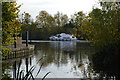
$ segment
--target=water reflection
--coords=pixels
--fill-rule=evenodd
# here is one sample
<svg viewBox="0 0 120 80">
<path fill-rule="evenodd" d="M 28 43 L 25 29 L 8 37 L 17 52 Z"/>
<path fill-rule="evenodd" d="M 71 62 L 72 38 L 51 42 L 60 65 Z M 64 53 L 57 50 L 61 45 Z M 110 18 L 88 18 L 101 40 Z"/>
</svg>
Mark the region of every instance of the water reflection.
<svg viewBox="0 0 120 80">
<path fill-rule="evenodd" d="M 58 41 L 60 42 L 57 41 L 55 42 L 48 43 L 51 45 L 49 46 L 55 49 L 59 49 L 63 51 L 75 51 L 76 49 L 76 42 L 70 41 L 66 41 L 62 42 L 64 41 Z"/>
<path fill-rule="evenodd" d="M 38 78 L 42 78 L 47 72 L 51 72 L 52 73 L 48 75 L 47 78 L 92 78 L 94 73 L 92 67 L 90 66 L 91 62 L 91 56 L 94 52 L 94 48 L 89 45 L 91 44 L 87 43 L 83 43 L 68 41 L 54 41 L 50 42 L 47 42 L 33 43 L 35 46 L 35 50 L 33 56 L 27 58 L 23 58 L 22 61 L 21 70 L 25 70 L 26 73 L 30 68 L 31 66 L 35 65 L 36 67 L 36 68 L 33 73 L 33 75 L 37 75 L 36 74 L 40 67 L 43 62 L 43 66 L 40 73 L 37 77 Z"/>
<path fill-rule="evenodd" d="M 37 61 L 42 57 L 45 59 L 42 59 L 39 63 L 40 66 L 42 62 L 43 63 L 44 63 L 43 67 L 44 71 L 45 69 L 49 70 L 55 74 L 59 77 L 73 77 L 73 78 L 77 77 L 79 78 L 88 77 L 88 73 L 87 71 L 89 66 L 90 60 L 89 62 L 88 55 L 90 55 L 94 53 L 92 46 L 91 48 L 90 45 L 90 44 L 79 43 L 75 42 L 70 42 L 72 41 L 68 42 L 66 41 L 62 42 L 56 41 L 57 42 L 52 42 L 44 43 L 34 44 L 36 45 L 35 56 L 35 57 Z M 51 68 L 52 65 L 52 68 L 55 68 L 53 69 L 51 69 Z M 51 77 L 53 76 L 48 76 Z"/>
</svg>

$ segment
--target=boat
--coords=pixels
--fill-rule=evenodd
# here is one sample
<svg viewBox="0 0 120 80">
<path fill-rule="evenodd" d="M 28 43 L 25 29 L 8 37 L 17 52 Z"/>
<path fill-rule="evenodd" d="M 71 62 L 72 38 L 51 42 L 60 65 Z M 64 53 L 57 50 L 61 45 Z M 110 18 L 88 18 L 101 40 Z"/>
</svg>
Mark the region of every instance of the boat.
<svg viewBox="0 0 120 80">
<path fill-rule="evenodd" d="M 49 37 L 50 40 L 55 41 L 70 41 L 77 40 L 77 38 L 72 35 L 63 33 L 59 34 L 58 34 L 54 36 Z"/>
</svg>

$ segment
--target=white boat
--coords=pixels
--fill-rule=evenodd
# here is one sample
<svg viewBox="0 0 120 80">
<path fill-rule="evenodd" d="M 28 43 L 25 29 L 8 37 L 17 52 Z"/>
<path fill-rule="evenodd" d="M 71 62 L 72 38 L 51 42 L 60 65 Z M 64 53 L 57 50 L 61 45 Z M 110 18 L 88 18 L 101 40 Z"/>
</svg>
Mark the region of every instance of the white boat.
<svg viewBox="0 0 120 80">
<path fill-rule="evenodd" d="M 53 36 L 49 37 L 50 40 L 57 41 L 68 41 L 77 40 L 77 38 L 72 35 L 63 33 L 59 34 L 55 35 L 57 36 Z"/>
</svg>

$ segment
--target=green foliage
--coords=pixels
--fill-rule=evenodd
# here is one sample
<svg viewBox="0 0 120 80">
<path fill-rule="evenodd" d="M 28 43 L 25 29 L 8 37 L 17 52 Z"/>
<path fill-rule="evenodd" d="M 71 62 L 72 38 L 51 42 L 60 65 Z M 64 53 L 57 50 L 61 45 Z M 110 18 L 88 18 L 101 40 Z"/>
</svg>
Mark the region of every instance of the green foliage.
<svg viewBox="0 0 120 80">
<path fill-rule="evenodd" d="M 41 11 L 37 17 L 36 18 L 36 23 L 39 25 L 36 27 L 40 28 L 51 27 L 54 25 L 54 20 L 52 16 L 48 13 L 45 11 Z"/>
<path fill-rule="evenodd" d="M 55 25 L 57 27 L 62 27 L 66 24 L 68 23 L 68 16 L 59 12 L 56 12 L 58 13 L 54 15 Z"/>
<path fill-rule="evenodd" d="M 116 3 L 101 3 L 102 9 L 97 9 L 97 8 L 92 10 L 88 15 L 86 15 L 81 11 L 78 12 L 74 14 L 71 18 L 70 24 L 69 22 L 68 24 L 68 19 L 67 15 L 60 13 L 59 12 L 53 16 L 49 14 L 49 13 L 45 11 L 41 11 L 37 17 L 35 23 L 32 23 L 35 25 L 30 28 L 30 29 L 33 35 L 31 36 L 35 37 L 39 37 L 39 39 L 48 39 L 49 36 L 57 34 L 62 32 L 66 33 L 70 33 L 73 34 L 79 39 L 92 40 L 95 45 L 101 47 L 110 44 L 118 42 L 120 39 L 120 31 L 119 33 L 120 27 L 119 29 L 120 21 L 119 15 L 120 16 L 119 8 L 115 7 L 114 6 L 114 5 L 118 6 L 120 4 Z M 73 25 L 73 27 L 67 27 L 65 26 L 70 26 Z M 32 30 L 33 29 L 35 30 Z"/>
<path fill-rule="evenodd" d="M 44 11 L 40 11 L 39 15 L 36 17 L 36 21 L 34 22 L 30 25 L 32 27 L 28 27 L 29 33 L 30 34 L 29 37 L 33 39 L 42 39 L 46 40 L 49 39 L 50 36 L 53 35 L 63 32 L 65 32 L 64 27 L 65 23 L 66 25 L 68 21 L 68 19 L 67 15 L 60 13 L 59 12 L 53 16 L 48 13 L 49 12 Z M 25 30 L 26 30 L 24 26 L 22 29 Z M 25 37 L 23 34 L 24 38 L 25 40 Z"/>
<path fill-rule="evenodd" d="M 101 2 L 100 3 L 101 8 L 102 6 L 102 10 L 108 11 L 109 10 L 115 10 L 119 9 L 119 7 L 120 3 L 116 0 L 112 1 L 114 2 L 110 1 L 112 2 L 103 2 L 105 1 Z"/>
<path fill-rule="evenodd" d="M 22 25 L 22 28 L 21 33 L 24 33 L 30 29 L 28 28 L 31 28 L 32 21 L 31 20 L 31 15 L 28 13 L 24 12 L 21 16 L 22 17 L 21 21 Z"/>
<path fill-rule="evenodd" d="M 86 16 L 82 11 L 76 13 L 72 16 L 71 20 L 73 21 L 71 21 L 74 25 L 75 27 L 72 29 L 74 30 L 73 34 L 79 39 L 85 39 L 85 37 L 86 36 L 82 35 L 82 27 L 84 27 L 83 24 L 83 22 Z"/>
<path fill-rule="evenodd" d="M 18 18 L 18 14 L 20 11 L 18 8 L 21 6 L 15 6 L 17 5 L 16 2 L 3 2 L 2 5 L 2 54 L 3 52 L 2 56 L 3 58 L 6 54 L 10 52 L 10 48 L 5 47 L 8 46 L 13 45 L 14 42 L 16 42 L 16 39 L 19 37 L 17 36 L 21 33 L 19 33 L 21 29 L 21 25 L 20 22 L 19 24 L 20 20 L 16 18 Z M 9 74 L 5 73 L 5 69 L 6 69 L 10 68 L 5 65 L 2 65 L 2 69 L 3 71 L 2 72 L 3 76 L 2 74 L 3 79 L 1 80 L 12 80 L 9 78 Z"/>
<path fill-rule="evenodd" d="M 18 18 L 18 14 L 20 11 L 18 8 L 21 6 L 15 6 L 17 5 L 16 2 L 3 2 L 2 5 L 2 40 L 3 46 L 7 46 L 13 44 L 14 40 L 13 41 L 14 37 L 12 36 L 17 36 L 15 37 L 16 39 L 18 34 L 19 36 L 19 33 L 18 33 L 20 30 L 21 25 L 19 23 L 20 20 L 16 19 Z"/>
<path fill-rule="evenodd" d="M 6 63 L 2 63 L 2 80 L 13 80 L 10 78 L 10 74 L 5 70 L 7 69 L 11 69 L 11 67 L 9 67 Z"/>
<path fill-rule="evenodd" d="M 115 6 L 111 6 L 109 5 L 110 8 L 105 8 L 108 7 L 104 5 L 106 4 L 106 5 L 110 4 L 113 5 L 113 3 L 106 3 L 103 5 L 102 3 L 102 8 L 104 9 L 97 9 L 99 8 L 93 9 L 91 13 L 89 13 L 89 15 L 85 17 L 82 23 L 82 26 L 84 26 L 79 29 L 81 30 L 83 35 L 87 35 L 87 38 L 85 39 L 89 40 L 94 41 L 92 42 L 96 45 L 95 46 L 99 47 L 103 47 L 110 44 L 118 43 L 120 40 L 120 27 L 119 29 L 120 23 L 120 9 L 118 8 L 112 8 Z"/>
<path fill-rule="evenodd" d="M 120 34 L 119 27 L 120 23 L 119 22 L 120 20 L 119 15 L 120 17 L 120 12 L 118 8 L 118 10 L 114 10 L 104 11 L 99 9 L 95 9 L 90 13 L 91 21 L 91 26 L 93 26 L 93 37 L 92 35 L 93 39 L 92 40 L 94 41 L 96 45 L 102 47 L 102 46 L 106 46 L 106 45 L 118 42 L 120 39 Z"/>
</svg>

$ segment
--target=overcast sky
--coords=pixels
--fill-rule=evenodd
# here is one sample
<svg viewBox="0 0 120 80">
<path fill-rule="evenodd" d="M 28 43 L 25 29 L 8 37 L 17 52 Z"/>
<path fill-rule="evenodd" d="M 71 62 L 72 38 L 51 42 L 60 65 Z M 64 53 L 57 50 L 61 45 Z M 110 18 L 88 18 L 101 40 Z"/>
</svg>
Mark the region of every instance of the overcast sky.
<svg viewBox="0 0 120 80">
<path fill-rule="evenodd" d="M 72 16 L 75 12 L 82 11 L 85 13 L 87 13 L 91 11 L 94 5 L 95 7 L 98 5 L 96 5 L 98 2 L 98 0 L 17 0 L 18 5 L 19 4 L 23 4 L 20 9 L 22 14 L 22 12 L 27 12 L 31 14 L 32 18 L 35 19 L 35 18 L 39 13 L 41 10 L 44 10 L 48 12 L 48 13 L 53 15 L 57 13 L 57 11 L 62 12 L 60 13 L 66 14 L 70 17 L 71 14 Z"/>
</svg>

